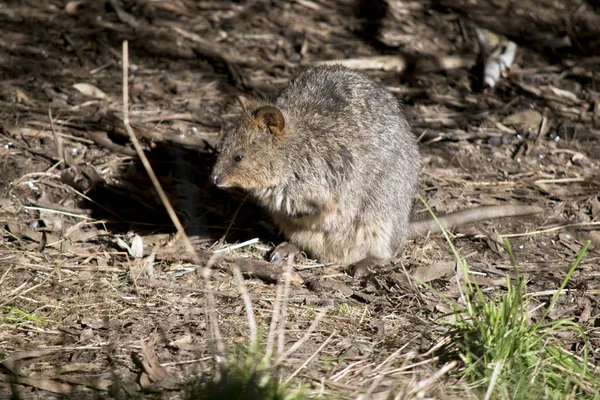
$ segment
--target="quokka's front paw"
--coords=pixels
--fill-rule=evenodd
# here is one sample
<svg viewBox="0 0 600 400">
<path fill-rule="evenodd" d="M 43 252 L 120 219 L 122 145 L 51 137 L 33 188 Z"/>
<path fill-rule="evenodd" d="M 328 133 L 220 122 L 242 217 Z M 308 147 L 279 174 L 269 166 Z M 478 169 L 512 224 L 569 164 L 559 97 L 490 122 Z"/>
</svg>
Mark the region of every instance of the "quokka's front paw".
<svg viewBox="0 0 600 400">
<path fill-rule="evenodd" d="M 295 245 L 285 241 L 276 246 L 276 247 L 271 254 L 269 261 L 272 262 L 278 262 L 283 261 L 286 257 L 293 256 L 300 254 L 300 249 Z"/>
</svg>

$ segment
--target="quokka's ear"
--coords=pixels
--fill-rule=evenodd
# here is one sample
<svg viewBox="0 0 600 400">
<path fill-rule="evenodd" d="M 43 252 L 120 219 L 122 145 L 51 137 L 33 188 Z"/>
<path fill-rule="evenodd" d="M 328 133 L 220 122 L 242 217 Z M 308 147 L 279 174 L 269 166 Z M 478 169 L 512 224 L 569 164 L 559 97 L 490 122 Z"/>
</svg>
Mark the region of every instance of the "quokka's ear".
<svg viewBox="0 0 600 400">
<path fill-rule="evenodd" d="M 263 106 L 254 111 L 254 117 L 258 125 L 269 131 L 269 133 L 276 135 L 280 134 L 283 130 L 285 126 L 285 120 L 280 110 L 273 106 Z"/>
<path fill-rule="evenodd" d="M 254 108 L 255 106 L 256 108 L 255 100 L 251 99 L 248 98 L 242 95 L 241 95 L 236 98 L 237 105 L 241 108 L 243 112 L 248 112 Z"/>
</svg>

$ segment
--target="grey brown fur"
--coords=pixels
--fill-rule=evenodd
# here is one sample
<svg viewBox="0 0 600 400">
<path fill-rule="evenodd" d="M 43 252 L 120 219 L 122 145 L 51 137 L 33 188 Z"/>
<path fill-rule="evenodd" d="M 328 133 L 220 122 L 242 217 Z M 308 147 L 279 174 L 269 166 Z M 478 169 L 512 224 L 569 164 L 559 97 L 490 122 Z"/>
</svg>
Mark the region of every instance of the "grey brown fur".
<svg viewBox="0 0 600 400">
<path fill-rule="evenodd" d="M 322 261 L 349 264 L 364 260 L 388 259 L 394 255 L 408 234 L 440 230 L 434 220 L 409 222 L 421 163 L 417 143 L 395 97 L 381 86 L 361 73 L 339 66 L 322 66 L 307 69 L 290 82 L 273 103 L 245 101 L 243 114 L 234 128 L 225 133 L 221 145 L 221 151 L 213 171 L 213 181 L 220 187 L 238 187 L 246 190 L 270 211 L 277 226 L 291 242 Z M 542 210 L 534 206 L 501 206 L 466 210 L 440 218 L 441 223 L 447 228 L 484 219 L 535 213 Z"/>
<path fill-rule="evenodd" d="M 234 129 L 225 133 L 212 177 L 220 188 L 235 186 L 247 190 L 272 213 L 274 221 L 288 239 L 313 256 L 322 260 L 350 264 L 367 257 L 389 258 L 397 251 L 408 232 L 409 220 L 420 168 L 420 157 L 415 139 L 395 97 L 382 87 L 361 73 L 339 66 L 326 66 L 307 69 L 290 82 L 273 104 L 246 104 L 246 111 Z M 279 109 L 285 123 L 280 133 L 272 118 L 257 118 L 257 110 L 266 105 Z M 235 156 L 244 158 L 236 162 Z"/>
</svg>

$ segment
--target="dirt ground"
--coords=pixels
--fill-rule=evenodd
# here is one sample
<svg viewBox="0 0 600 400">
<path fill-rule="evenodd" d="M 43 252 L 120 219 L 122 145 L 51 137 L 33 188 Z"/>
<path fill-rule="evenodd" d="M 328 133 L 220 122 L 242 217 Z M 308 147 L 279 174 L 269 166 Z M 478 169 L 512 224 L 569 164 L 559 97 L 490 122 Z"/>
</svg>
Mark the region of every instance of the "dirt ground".
<svg viewBox="0 0 600 400">
<path fill-rule="evenodd" d="M 119 398 L 146 390 L 164 398 L 182 398 L 181 383 L 210 368 L 214 352 L 207 317 L 207 284 L 201 271 L 215 251 L 221 251 L 210 275 L 220 333 L 227 348 L 248 344 L 248 323 L 239 288 L 231 274 L 231 266 L 260 268 L 280 238 L 266 215 L 241 193 L 216 190 L 208 179 L 220 133 L 234 119 L 236 95 L 272 97 L 300 67 L 322 61 L 357 59 L 360 66 L 375 56 L 388 57 L 366 72 L 397 95 L 418 138 L 424 159 L 420 192 L 438 214 L 480 205 L 518 203 L 542 205 L 544 212 L 534 216 L 487 221 L 457 229 L 452 240 L 481 286 L 492 297 L 504 290 L 506 274 L 514 274 L 501 235 L 509 235 L 520 273 L 527 276 L 531 308 L 549 301 L 587 239 L 591 246 L 550 317 L 572 317 L 582 326 L 593 348 L 599 348 L 600 230 L 600 6 L 593 0 L 450 1 L 266 0 L 234 1 L 151 0 L 49 1 L 0 1 L 0 316 L 0 398 L 9 398 L 14 390 L 24 399 L 57 398 L 70 392 Z M 429 351 L 439 338 L 437 319 L 450 309 L 450 301 L 439 297 L 432 288 L 453 300 L 459 297 L 456 266 L 451 250 L 441 235 L 411 238 L 397 258 L 365 279 L 353 279 L 342 265 L 323 265 L 303 257 L 295 262 L 302 284 L 291 285 L 286 326 L 286 349 L 302 337 L 323 305 L 332 305 L 307 342 L 284 363 L 283 377 L 299 369 L 291 383 L 307 385 L 309 391 L 350 399 L 367 392 L 410 391 L 435 372 Z M 174 229 L 123 128 L 121 44 L 129 40 L 131 122 L 160 180 L 204 262 L 195 264 L 175 239 Z M 474 29 L 485 30 L 488 57 L 497 45 L 512 39 L 518 46 L 515 63 L 492 90 L 481 87 L 481 52 Z M 245 280 L 259 326 L 267 332 L 278 287 L 266 277 Z M 452 396 L 456 379 L 451 371 L 426 388 L 427 397 Z M 564 335 L 565 349 L 580 351 L 581 338 Z M 408 272 L 431 284 L 429 289 L 407 278 Z M 423 205 L 415 205 L 415 218 L 427 215 Z M 257 239 L 233 251 L 227 246 Z"/>
</svg>

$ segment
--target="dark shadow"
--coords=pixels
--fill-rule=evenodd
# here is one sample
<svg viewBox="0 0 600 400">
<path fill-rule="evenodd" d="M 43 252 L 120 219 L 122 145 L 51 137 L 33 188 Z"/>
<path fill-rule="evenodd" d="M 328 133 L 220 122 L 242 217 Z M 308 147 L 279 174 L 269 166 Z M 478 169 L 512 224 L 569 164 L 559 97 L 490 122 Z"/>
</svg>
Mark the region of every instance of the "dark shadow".
<svg viewBox="0 0 600 400">
<path fill-rule="evenodd" d="M 355 33 L 361 38 L 365 40 L 377 49 L 390 49 L 378 39 L 378 37 L 381 31 L 383 22 L 387 15 L 389 7 L 388 3 L 383 0 L 358 0 L 354 9 L 355 16 L 359 21 L 359 28 Z"/>
<path fill-rule="evenodd" d="M 244 201 L 245 194 L 238 191 L 225 191 L 219 189 L 211 183 L 209 178 L 214 160 L 214 154 L 196 149 L 191 149 L 175 144 L 157 146 L 147 154 L 152 166 L 187 233 L 213 242 L 221 238 L 229 228 L 226 240 L 230 242 L 245 240 L 258 236 L 267 240 L 274 240 L 273 232 L 269 228 L 269 218 L 250 200 Z M 112 232 L 161 233 L 175 232 L 174 227 L 151 182 L 141 162 L 132 161 L 123 167 L 119 180 L 122 184 L 97 184 L 88 195 L 93 201 L 83 205 L 94 210 L 92 217 L 106 221 Z M 232 219 L 240 207 L 244 208 L 231 224 Z"/>
</svg>

